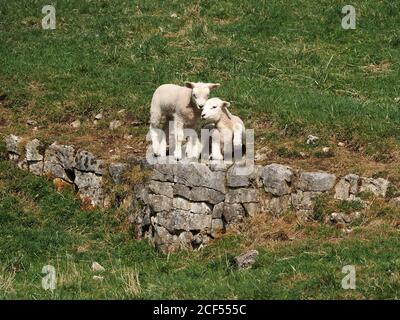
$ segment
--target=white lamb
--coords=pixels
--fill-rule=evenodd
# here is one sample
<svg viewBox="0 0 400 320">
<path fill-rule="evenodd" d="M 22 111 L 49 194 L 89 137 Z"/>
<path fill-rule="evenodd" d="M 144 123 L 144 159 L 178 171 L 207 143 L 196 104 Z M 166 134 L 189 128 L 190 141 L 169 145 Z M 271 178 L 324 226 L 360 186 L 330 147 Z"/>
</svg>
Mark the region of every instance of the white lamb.
<svg viewBox="0 0 400 320">
<path fill-rule="evenodd" d="M 182 158 L 182 143 L 185 139 L 184 132 L 184 128 L 195 128 L 196 124 L 200 117 L 202 108 L 206 102 L 209 96 L 210 90 L 220 86 L 220 84 L 208 83 L 201 83 L 186 82 L 184 87 L 171 84 L 164 84 L 157 88 L 153 95 L 151 103 L 150 134 L 152 141 L 153 152 L 155 156 L 165 156 L 167 146 L 166 135 L 169 121 L 174 120 L 174 157 L 178 160 Z M 189 137 L 186 153 L 189 158 L 193 157 L 198 158 L 201 151 L 201 146 L 196 134 Z"/>
<path fill-rule="evenodd" d="M 228 109 L 230 107 L 230 103 L 217 98 L 212 98 L 207 101 L 202 110 L 201 117 L 214 125 L 217 130 L 217 135 L 212 134 L 211 154 L 211 158 L 215 160 L 224 160 L 223 152 L 229 159 L 232 154 L 232 143 L 234 148 L 235 156 L 239 150 L 241 156 L 245 132 L 245 127 L 243 122 L 239 117 L 232 115 Z"/>
</svg>

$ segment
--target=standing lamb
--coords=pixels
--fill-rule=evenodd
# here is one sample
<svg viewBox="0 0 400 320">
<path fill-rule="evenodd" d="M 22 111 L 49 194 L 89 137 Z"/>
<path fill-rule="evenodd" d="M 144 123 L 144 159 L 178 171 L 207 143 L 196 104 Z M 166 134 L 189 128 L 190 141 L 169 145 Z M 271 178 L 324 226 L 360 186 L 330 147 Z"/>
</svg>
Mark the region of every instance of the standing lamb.
<svg viewBox="0 0 400 320">
<path fill-rule="evenodd" d="M 239 117 L 232 115 L 228 109 L 230 107 L 230 103 L 217 98 L 212 98 L 207 101 L 202 110 L 201 117 L 208 122 L 212 123 L 217 130 L 216 132 L 212 133 L 211 156 L 213 160 L 224 160 L 223 152 L 227 157 L 225 158 L 231 158 L 232 152 L 232 143 L 235 154 L 235 158 L 237 154 L 242 155 L 243 141 L 244 143 L 245 127 L 243 122 Z"/>
<path fill-rule="evenodd" d="M 182 143 L 185 138 L 183 128 L 194 128 L 197 122 L 200 117 L 201 111 L 209 96 L 210 90 L 218 87 L 221 84 L 207 83 L 201 83 L 186 82 L 184 87 L 171 84 L 164 84 L 157 88 L 153 95 L 151 103 L 150 134 L 152 141 L 153 152 L 155 156 L 165 156 L 167 146 L 166 135 L 169 121 L 174 120 L 174 157 L 178 160 L 182 158 Z M 197 135 L 189 136 L 188 145 L 186 149 L 187 156 L 198 158 L 201 151 L 201 147 Z"/>
</svg>

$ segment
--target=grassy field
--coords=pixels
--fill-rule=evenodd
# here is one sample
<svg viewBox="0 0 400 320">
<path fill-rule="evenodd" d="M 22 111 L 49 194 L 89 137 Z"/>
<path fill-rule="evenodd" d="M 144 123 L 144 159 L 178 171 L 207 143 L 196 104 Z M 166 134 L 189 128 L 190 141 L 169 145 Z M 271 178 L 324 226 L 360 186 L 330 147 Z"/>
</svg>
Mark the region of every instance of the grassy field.
<svg viewBox="0 0 400 320">
<path fill-rule="evenodd" d="M 398 234 L 400 211 L 380 204 L 355 225 L 353 233 L 346 235 L 341 230 L 317 222 L 305 225 L 292 223 L 294 217 L 289 215 L 275 221 L 265 216 L 259 216 L 238 234 L 233 234 L 202 250 L 192 253 L 182 252 L 164 256 L 157 254 L 146 241 L 134 240 L 124 214 L 120 212 L 82 211 L 71 193 L 54 193 L 51 183 L 12 167 L 6 162 L 0 161 L 0 298 L 49 299 L 182 299 L 373 299 L 398 299 L 400 290 L 400 262 L 398 251 L 400 240 Z M 237 270 L 233 265 L 233 257 L 251 248 L 260 250 L 260 256 L 253 268 L 246 271 Z M 49 264 L 56 268 L 57 289 L 52 293 L 41 288 L 42 267 Z M 342 268 L 346 265 L 354 265 L 356 269 L 356 290 L 345 290 L 341 288 Z M 98 261 L 107 270 L 99 274 L 91 271 L 92 261 Z M 276 233 L 288 235 L 290 241 L 285 237 L 275 237 Z M 92 279 L 94 275 L 103 276 L 103 280 Z"/>
<path fill-rule="evenodd" d="M 400 3 L 374 0 L 352 2 L 357 11 L 357 26 L 355 30 L 343 30 L 341 25 L 343 1 L 312 1 L 308 0 L 288 1 L 133 1 L 89 0 L 55 1 L 57 22 L 56 30 L 41 30 L 42 1 L 0 0 L 0 95 L 6 95 L 1 106 L 1 132 L 19 132 L 49 138 L 70 139 L 74 137 L 107 135 L 108 123 L 121 108 L 127 110 L 125 131 L 143 136 L 149 116 L 149 102 L 156 87 L 163 83 L 182 83 L 187 80 L 221 82 L 222 86 L 214 94 L 233 102 L 233 112 L 243 117 L 248 127 L 254 127 L 260 122 L 262 128 L 255 133 L 272 145 L 287 138 L 304 142 L 307 133 L 317 134 L 327 146 L 343 140 L 352 149 L 380 160 L 396 160 L 400 133 L 400 107 L 394 99 L 400 95 L 399 73 L 400 69 L 400 35 L 398 25 L 400 17 Z M 93 128 L 92 122 L 94 115 L 101 111 L 107 115 L 108 122 Z M 70 130 L 69 123 L 79 118 L 86 124 L 78 130 Z M 26 125 L 27 118 L 38 121 L 38 132 L 32 133 L 32 128 Z M 142 130 L 128 125 L 132 120 L 144 123 Z"/>
<path fill-rule="evenodd" d="M 212 93 L 232 102 L 232 113 L 242 116 L 247 127 L 255 129 L 257 148 L 267 145 L 271 150 L 268 160 L 298 165 L 304 168 L 329 170 L 339 174 L 354 173 L 387 177 L 400 187 L 400 98 L 400 6 L 400 2 L 372 0 L 352 1 L 358 13 L 356 30 L 341 29 L 342 9 L 346 1 L 277 0 L 217 1 L 161 0 L 157 1 L 89 0 L 52 1 L 57 11 L 57 30 L 41 30 L 43 1 L 0 0 L 0 138 L 10 133 L 39 138 L 44 141 L 73 143 L 111 155 L 129 143 L 139 150 L 144 148 L 152 93 L 160 84 L 190 81 L 220 82 L 222 86 Z M 56 193 L 48 182 L 15 169 L 1 159 L 0 164 L 0 298 L 58 299 L 185 298 L 313 299 L 317 298 L 398 299 L 400 290 L 399 228 L 400 211 L 386 202 L 372 199 L 373 204 L 349 234 L 321 222 L 323 216 L 335 209 L 323 200 L 317 208 L 315 222 L 305 225 L 296 223 L 291 215 L 274 220 L 257 216 L 245 229 L 195 253 L 180 252 L 167 257 L 159 255 L 144 241 L 134 240 L 124 212 L 112 210 L 84 212 L 70 192 Z M 261 254 L 253 269 L 241 273 L 232 266 L 233 256 L 255 247 Z M 48 264 L 56 266 L 59 287 L 52 293 L 41 288 L 42 267 Z M 357 272 L 356 290 L 341 289 L 342 269 L 344 265 L 355 265 Z M 90 266 L 94 260 L 106 267 L 102 280 L 94 280 Z M 308 133 L 320 136 L 320 144 L 314 148 L 304 144 Z M 124 125 L 113 132 L 108 129 L 109 121 L 120 118 Z M 276 240 L 274 234 L 284 232 L 291 240 Z M 83 125 L 78 129 L 71 128 L 70 122 L 80 119 Z M 102 111 L 105 117 L 94 125 L 94 115 Z M 320 152 L 327 145 L 332 151 L 328 156 Z M 340 210 L 356 210 L 343 204 Z M 35 120 L 37 125 L 28 125 L 26 120 Z M 126 141 L 125 135 L 133 135 L 133 141 Z"/>
</svg>

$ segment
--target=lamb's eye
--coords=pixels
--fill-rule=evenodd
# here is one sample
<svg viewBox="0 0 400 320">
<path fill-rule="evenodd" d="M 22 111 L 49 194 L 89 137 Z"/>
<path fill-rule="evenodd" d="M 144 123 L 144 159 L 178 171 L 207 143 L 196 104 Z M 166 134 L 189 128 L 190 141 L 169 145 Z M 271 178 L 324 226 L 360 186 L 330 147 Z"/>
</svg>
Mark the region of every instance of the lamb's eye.
<svg viewBox="0 0 400 320">
<path fill-rule="evenodd" d="M 218 108 L 217 107 L 217 106 L 213 106 L 212 109 Z"/>
</svg>

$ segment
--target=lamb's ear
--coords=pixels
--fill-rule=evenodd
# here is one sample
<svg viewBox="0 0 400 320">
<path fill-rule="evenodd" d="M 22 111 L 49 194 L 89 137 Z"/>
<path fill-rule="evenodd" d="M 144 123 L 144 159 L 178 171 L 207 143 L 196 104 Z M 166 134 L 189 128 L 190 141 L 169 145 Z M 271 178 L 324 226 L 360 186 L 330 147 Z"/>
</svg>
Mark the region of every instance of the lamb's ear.
<svg viewBox="0 0 400 320">
<path fill-rule="evenodd" d="M 186 82 L 185 81 L 184 86 L 188 88 L 193 89 L 195 85 L 195 83 L 191 82 Z"/>
<path fill-rule="evenodd" d="M 229 108 L 231 104 L 228 102 L 224 101 L 222 104 L 222 107 L 227 108 Z"/>
<path fill-rule="evenodd" d="M 208 86 L 210 90 L 216 88 L 220 86 L 220 84 L 218 83 L 208 83 L 207 86 Z"/>
<path fill-rule="evenodd" d="M 229 119 L 231 119 L 231 114 L 227 108 L 231 107 L 230 106 L 230 104 L 231 103 L 224 101 L 223 100 L 221 108 L 224 113 L 226 114 Z"/>
</svg>

